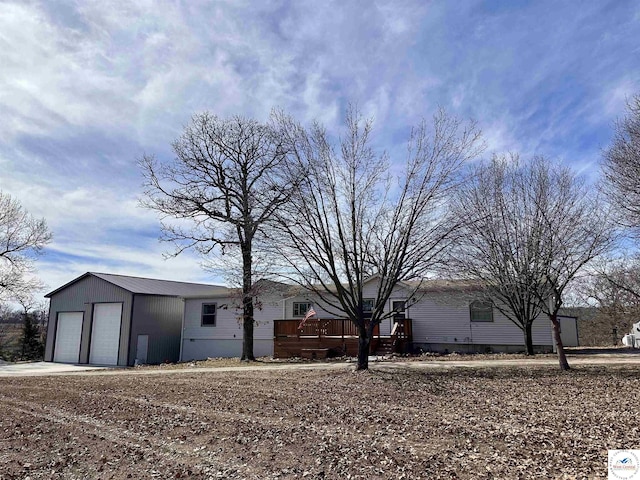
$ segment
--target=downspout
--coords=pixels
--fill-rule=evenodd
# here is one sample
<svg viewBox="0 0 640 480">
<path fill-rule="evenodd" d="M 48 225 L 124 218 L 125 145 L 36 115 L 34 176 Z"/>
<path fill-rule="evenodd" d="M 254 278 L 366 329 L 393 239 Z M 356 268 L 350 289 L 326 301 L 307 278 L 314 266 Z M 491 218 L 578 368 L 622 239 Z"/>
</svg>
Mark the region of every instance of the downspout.
<svg viewBox="0 0 640 480">
<path fill-rule="evenodd" d="M 184 331 L 185 315 L 186 303 L 184 298 L 180 298 L 183 303 L 182 315 L 181 322 L 181 334 L 180 339 L 179 362 L 182 362 L 183 349 L 184 339 Z"/>
<path fill-rule="evenodd" d="M 127 358 L 126 365 L 129 366 L 131 358 L 132 341 L 134 326 L 134 306 L 136 295 L 135 293 L 132 293 L 132 297 L 130 313 L 129 326 L 129 335 L 127 349 Z M 135 357 L 137 354 L 137 348 L 133 359 L 135 363 Z M 121 327 L 122 329 L 122 324 Z"/>
<path fill-rule="evenodd" d="M 49 307 L 47 313 L 47 328 L 45 332 L 45 346 L 44 361 L 53 362 L 53 356 L 54 352 L 53 352 L 55 345 L 55 332 L 52 336 L 51 342 L 51 346 L 49 350 L 50 355 L 47 361 L 47 344 L 49 340 L 49 331 L 52 327 L 51 322 L 51 298 L 49 298 Z M 57 321 L 54 327 L 54 333 L 57 328 Z M 84 321 L 84 315 L 83 318 Z"/>
<path fill-rule="evenodd" d="M 473 323 L 470 317 L 469 321 L 469 325 L 470 335 L 468 338 L 467 347 L 467 353 L 471 353 L 473 342 Z"/>
</svg>

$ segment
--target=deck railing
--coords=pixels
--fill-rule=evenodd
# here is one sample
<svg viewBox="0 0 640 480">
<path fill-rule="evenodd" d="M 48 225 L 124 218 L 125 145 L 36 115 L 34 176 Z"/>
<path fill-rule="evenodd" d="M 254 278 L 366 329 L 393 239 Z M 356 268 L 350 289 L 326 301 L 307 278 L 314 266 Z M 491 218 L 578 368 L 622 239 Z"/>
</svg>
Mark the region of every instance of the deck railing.
<svg viewBox="0 0 640 480">
<path fill-rule="evenodd" d="M 347 319 L 338 318 L 336 319 L 309 319 L 301 326 L 301 319 L 296 319 L 274 320 L 274 337 L 321 337 L 325 336 L 336 337 L 358 337 L 357 327 L 354 323 Z M 374 328 L 374 336 L 379 336 L 379 327 Z"/>
<path fill-rule="evenodd" d="M 393 336 L 395 334 L 398 339 L 412 339 L 412 319 L 403 318 L 401 319 L 394 319 L 394 325 L 392 333 Z"/>
<path fill-rule="evenodd" d="M 295 319 L 274 320 L 274 338 L 291 337 L 321 337 L 325 336 L 330 337 L 358 337 L 358 328 L 353 322 L 347 319 L 339 318 L 333 319 L 309 319 L 301 326 L 301 319 Z M 408 339 L 412 338 L 412 321 L 409 319 L 402 319 L 394 324 L 395 335 L 399 339 Z M 373 338 L 380 338 L 380 325 L 375 325 L 373 333 Z"/>
<path fill-rule="evenodd" d="M 274 320 L 274 355 L 278 358 L 304 357 L 309 354 L 318 358 L 325 358 L 325 356 L 357 356 L 359 347 L 358 329 L 354 323 L 348 319 L 339 318 L 335 319 L 311 319 L 301 325 L 301 319 L 294 319 Z M 396 324 L 393 338 L 389 335 L 381 335 L 379 325 L 374 328 L 370 344 L 370 354 L 376 353 L 381 345 L 388 345 L 392 340 L 393 351 L 403 353 L 409 348 L 412 341 L 412 323 L 410 319 L 404 319 Z"/>
<path fill-rule="evenodd" d="M 391 348 L 395 352 L 399 342 L 406 341 L 412 341 L 412 319 L 400 318 L 398 319 L 394 319 L 394 324 L 391 333 Z"/>
</svg>

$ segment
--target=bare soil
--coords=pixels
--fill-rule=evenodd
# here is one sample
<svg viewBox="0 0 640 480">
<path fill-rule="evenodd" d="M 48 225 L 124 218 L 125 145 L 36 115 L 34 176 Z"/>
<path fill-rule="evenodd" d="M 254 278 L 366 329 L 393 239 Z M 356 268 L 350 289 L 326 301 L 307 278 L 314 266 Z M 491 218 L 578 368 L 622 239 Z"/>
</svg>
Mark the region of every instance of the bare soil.
<svg viewBox="0 0 640 480">
<path fill-rule="evenodd" d="M 499 368 L 421 369 L 402 367 L 357 373 L 345 368 L 177 372 L 167 375 L 136 370 L 135 374 L 0 378 L 0 479 L 6 479 L 243 478 L 365 478 L 458 478 L 462 479 L 607 478 L 607 448 L 640 448 L 640 427 L 634 419 L 639 409 L 640 365 L 635 365 L 579 366 L 564 374 L 552 366 L 503 366 Z"/>
</svg>

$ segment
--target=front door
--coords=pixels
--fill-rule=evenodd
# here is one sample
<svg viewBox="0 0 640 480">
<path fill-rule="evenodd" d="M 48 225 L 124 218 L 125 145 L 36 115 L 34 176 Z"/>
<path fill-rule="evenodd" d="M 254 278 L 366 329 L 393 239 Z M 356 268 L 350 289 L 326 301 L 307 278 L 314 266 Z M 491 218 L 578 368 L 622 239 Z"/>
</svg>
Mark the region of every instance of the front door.
<svg viewBox="0 0 640 480">
<path fill-rule="evenodd" d="M 142 364 L 147 364 L 148 345 L 149 335 L 138 335 L 137 340 L 136 354 L 135 359 L 137 363 Z"/>
<path fill-rule="evenodd" d="M 406 308 L 404 300 L 398 300 L 396 301 L 392 301 L 392 309 L 394 312 L 391 322 L 392 322 L 391 329 L 392 333 L 395 325 L 398 321 L 403 321 L 406 317 Z"/>
<path fill-rule="evenodd" d="M 405 302 L 406 301 L 403 300 L 399 301 L 392 301 L 392 309 L 395 313 L 394 314 L 394 319 L 404 319 L 406 318 L 405 313 Z"/>
</svg>

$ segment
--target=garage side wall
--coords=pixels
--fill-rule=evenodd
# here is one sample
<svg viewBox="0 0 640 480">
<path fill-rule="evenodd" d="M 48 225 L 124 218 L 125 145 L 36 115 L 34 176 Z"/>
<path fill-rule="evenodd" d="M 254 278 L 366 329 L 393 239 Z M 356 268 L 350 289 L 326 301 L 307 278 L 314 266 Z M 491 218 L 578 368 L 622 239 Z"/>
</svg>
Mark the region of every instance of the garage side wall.
<svg viewBox="0 0 640 480">
<path fill-rule="evenodd" d="M 137 343 L 138 335 L 148 335 L 148 345 L 146 363 L 151 364 L 157 364 L 165 362 L 177 362 L 179 357 L 183 308 L 184 304 L 183 300 L 175 297 L 170 297 L 146 295 L 134 295 L 133 315 L 134 321 L 131 333 L 131 340 L 129 348 L 129 365 L 133 365 L 137 356 Z"/>
<path fill-rule="evenodd" d="M 53 295 L 50 299 L 50 309 L 45 352 L 45 361 L 53 361 L 53 350 L 57 325 L 58 312 L 84 312 L 80 350 L 80 363 L 88 363 L 89 359 L 90 337 L 94 303 L 102 303 L 119 302 L 123 303 L 120 336 L 120 345 L 118 357 L 118 365 L 125 366 L 127 362 L 131 321 L 131 308 L 133 295 L 129 292 L 108 282 L 93 276 L 84 278 Z"/>
<path fill-rule="evenodd" d="M 562 342 L 565 347 L 575 347 L 579 346 L 579 340 L 577 322 L 577 318 L 570 316 L 559 316 L 560 323 L 561 329 L 561 338 Z"/>
</svg>

